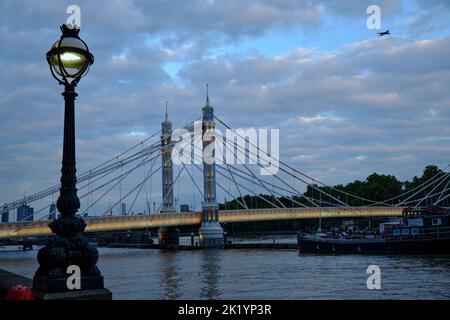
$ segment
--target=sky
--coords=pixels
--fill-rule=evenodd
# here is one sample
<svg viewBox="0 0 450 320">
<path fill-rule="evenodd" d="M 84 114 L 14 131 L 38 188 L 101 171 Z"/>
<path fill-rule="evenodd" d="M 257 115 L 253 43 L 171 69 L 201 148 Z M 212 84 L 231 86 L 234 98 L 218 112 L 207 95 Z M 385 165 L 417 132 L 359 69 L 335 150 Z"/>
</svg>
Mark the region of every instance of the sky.
<svg viewBox="0 0 450 320">
<path fill-rule="evenodd" d="M 0 9 L 0 202 L 9 202 L 56 184 L 59 180 L 62 143 L 63 101 L 60 94 L 62 90 L 50 74 L 44 55 L 60 35 L 59 26 L 67 21 L 66 8 L 74 3 L 81 8 L 81 36 L 87 43 L 96 60 L 90 72 L 79 84 L 76 109 L 77 125 L 77 163 L 79 171 L 87 170 L 119 153 L 158 130 L 163 119 L 167 99 L 170 118 L 177 128 L 199 116 L 205 101 L 205 83 L 209 84 L 211 101 L 216 115 L 235 128 L 280 128 L 280 159 L 298 169 L 329 184 L 345 183 L 364 178 L 374 172 L 392 174 L 404 180 L 420 174 L 425 165 L 434 164 L 443 167 L 450 163 L 450 1 L 400 0 L 323 0 L 276 0 L 256 1 L 234 0 L 220 1 L 212 0 L 158 1 L 131 0 L 63 1 L 1 0 Z M 367 7 L 374 4 L 381 8 L 381 30 L 391 29 L 391 36 L 380 37 L 366 26 Z"/>
</svg>

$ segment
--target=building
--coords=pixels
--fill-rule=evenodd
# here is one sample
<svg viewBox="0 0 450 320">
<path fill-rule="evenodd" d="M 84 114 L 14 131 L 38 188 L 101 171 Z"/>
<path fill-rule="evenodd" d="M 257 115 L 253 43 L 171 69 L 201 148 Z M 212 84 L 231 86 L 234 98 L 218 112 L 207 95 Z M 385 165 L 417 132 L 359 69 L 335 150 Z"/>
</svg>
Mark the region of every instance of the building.
<svg viewBox="0 0 450 320">
<path fill-rule="evenodd" d="M 57 217 L 57 212 L 56 203 L 55 205 L 54 203 L 50 205 L 49 214 L 49 215 L 48 219 L 51 220 L 55 220 Z"/>
<path fill-rule="evenodd" d="M 31 207 L 25 204 L 23 204 L 23 205 L 17 208 L 17 220 L 18 222 L 29 221 L 33 221 L 34 208 Z"/>
<path fill-rule="evenodd" d="M 188 204 L 181 204 L 180 207 L 180 212 L 189 212 L 191 211 Z"/>
<path fill-rule="evenodd" d="M 1 217 L 1 221 L 2 223 L 6 223 L 9 222 L 9 214 L 8 207 L 6 204 L 4 207 L 3 205 L 3 210 L 7 210 L 3 213 L 2 213 Z"/>
<path fill-rule="evenodd" d="M 121 203 L 121 214 L 122 216 L 126 216 L 127 214 L 126 204 L 125 203 Z"/>
</svg>

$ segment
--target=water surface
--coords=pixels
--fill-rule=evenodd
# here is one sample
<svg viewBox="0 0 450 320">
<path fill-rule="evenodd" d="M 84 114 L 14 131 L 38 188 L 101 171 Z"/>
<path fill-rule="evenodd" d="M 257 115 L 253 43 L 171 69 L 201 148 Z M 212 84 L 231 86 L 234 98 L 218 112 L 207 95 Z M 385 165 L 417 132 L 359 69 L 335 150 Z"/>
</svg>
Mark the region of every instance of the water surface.
<svg viewBox="0 0 450 320">
<path fill-rule="evenodd" d="M 450 299 L 450 256 L 363 256 L 303 255 L 294 250 L 227 250 L 173 251 L 100 248 L 100 259 L 98 265 L 104 276 L 106 287 L 112 291 L 114 299 Z M 0 250 L 0 267 L 32 278 L 37 266 L 36 247 L 33 251 Z M 381 267 L 381 290 L 368 290 L 366 268 L 373 264 Z M 269 236 L 250 240 L 266 242 L 291 242 L 296 241 L 294 237 Z M 241 242 L 250 239 L 235 239 Z"/>
</svg>

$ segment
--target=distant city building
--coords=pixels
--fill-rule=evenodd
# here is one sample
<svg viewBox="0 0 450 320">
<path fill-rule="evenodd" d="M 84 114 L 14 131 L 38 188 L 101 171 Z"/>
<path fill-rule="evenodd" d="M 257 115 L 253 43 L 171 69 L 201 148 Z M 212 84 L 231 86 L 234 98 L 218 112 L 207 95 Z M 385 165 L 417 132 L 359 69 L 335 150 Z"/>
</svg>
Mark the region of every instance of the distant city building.
<svg viewBox="0 0 450 320">
<path fill-rule="evenodd" d="M 126 208 L 126 204 L 125 203 L 121 203 L 121 214 L 122 216 L 126 216 L 127 214 Z"/>
<path fill-rule="evenodd" d="M 6 204 L 4 207 L 3 205 L 3 209 L 7 211 L 3 213 L 2 212 L 1 218 L 1 222 L 4 223 L 10 222 L 9 221 L 9 211 L 7 210 L 8 208 Z"/>
<path fill-rule="evenodd" d="M 189 212 L 191 211 L 188 204 L 181 204 L 180 207 L 180 212 Z"/>
<path fill-rule="evenodd" d="M 17 208 L 17 220 L 18 222 L 29 221 L 33 221 L 34 208 L 31 207 L 25 204 Z"/>
<path fill-rule="evenodd" d="M 54 203 L 50 205 L 49 214 L 49 215 L 48 219 L 51 220 L 55 220 L 57 216 L 57 210 L 56 203 L 55 205 Z"/>
</svg>

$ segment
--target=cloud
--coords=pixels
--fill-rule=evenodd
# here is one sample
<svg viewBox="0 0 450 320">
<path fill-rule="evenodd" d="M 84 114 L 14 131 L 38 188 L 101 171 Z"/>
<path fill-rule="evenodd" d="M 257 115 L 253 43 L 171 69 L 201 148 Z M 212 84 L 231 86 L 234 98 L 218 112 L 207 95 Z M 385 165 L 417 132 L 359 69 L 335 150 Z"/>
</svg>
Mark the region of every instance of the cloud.
<svg viewBox="0 0 450 320">
<path fill-rule="evenodd" d="M 342 118 L 335 116 L 331 113 L 320 113 L 315 116 L 311 117 L 304 116 L 300 116 L 298 120 L 301 125 L 314 125 L 321 124 L 328 125 L 333 122 L 342 122 L 343 120 Z"/>
<path fill-rule="evenodd" d="M 361 161 L 366 160 L 368 159 L 367 155 L 359 155 L 355 157 L 356 160 Z"/>
<path fill-rule="evenodd" d="M 371 0 L 352 0 L 336 1 L 328 0 L 324 2 L 324 7 L 335 12 L 340 15 L 345 17 L 352 18 L 361 18 L 366 11 L 367 7 L 374 4 L 379 6 L 381 10 L 383 16 L 389 17 L 396 13 L 400 13 L 402 6 L 402 1 L 398 0 L 383 0 L 375 2 Z"/>
<path fill-rule="evenodd" d="M 205 83 L 210 83 L 210 97 L 217 116 L 236 128 L 256 127 L 280 129 L 281 159 L 313 176 L 331 183 L 345 183 L 376 171 L 398 175 L 402 180 L 417 175 L 426 163 L 447 164 L 449 155 L 450 119 L 450 37 L 444 33 L 435 34 L 436 26 L 422 14 L 440 7 L 439 19 L 449 18 L 449 8 L 435 3 L 417 2 L 410 15 L 419 20 L 426 33 L 417 33 L 413 24 L 403 21 L 405 1 L 380 2 L 389 20 L 401 19 L 396 22 L 404 27 L 406 36 L 385 38 L 354 38 L 347 26 L 349 22 L 364 20 L 366 2 L 342 1 L 134 1 L 80 1 L 82 12 L 81 37 L 87 41 L 96 59 L 91 71 L 79 84 L 77 103 L 77 151 L 79 172 L 87 170 L 139 142 L 143 135 L 157 132 L 163 117 L 165 100 L 169 100 L 169 114 L 176 128 L 199 116 L 205 100 Z M 0 181 L 0 200 L 13 200 L 58 182 L 62 140 L 63 101 L 60 95 L 62 88 L 51 78 L 44 54 L 59 36 L 58 25 L 65 22 L 68 2 L 3 0 L 0 4 L 0 69 Z M 300 36 L 319 33 L 324 38 L 338 36 L 343 45 L 328 46 L 312 40 L 308 43 Z M 343 33 L 320 29 L 330 20 L 339 22 L 342 17 L 347 22 L 333 27 Z M 181 201 L 192 201 L 192 189 L 181 185 Z M 123 185 L 124 190 L 141 180 L 144 172 L 139 172 Z M 117 198 L 118 190 L 102 202 L 99 211 Z M 280 47 L 276 54 L 267 54 L 264 47 Z M 155 178 L 153 199 L 160 194 Z M 252 40 L 260 42 L 258 49 L 251 46 Z M 293 39 L 288 45 L 280 34 Z M 144 208 L 140 197 L 138 208 Z"/>
</svg>

